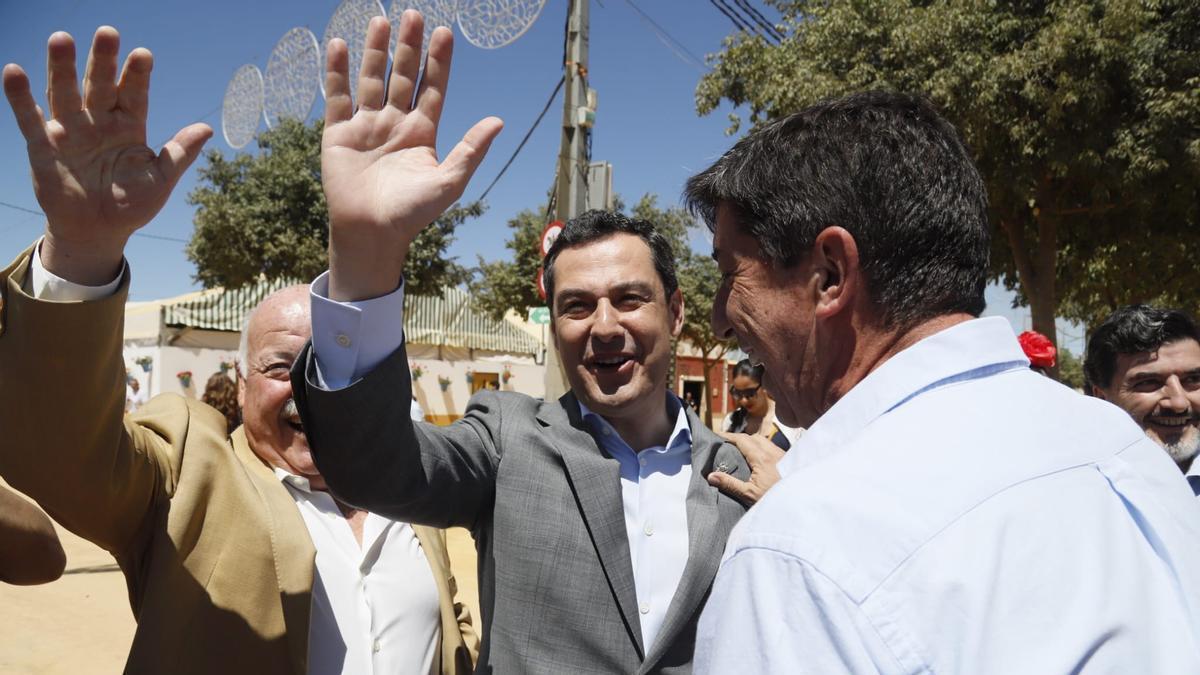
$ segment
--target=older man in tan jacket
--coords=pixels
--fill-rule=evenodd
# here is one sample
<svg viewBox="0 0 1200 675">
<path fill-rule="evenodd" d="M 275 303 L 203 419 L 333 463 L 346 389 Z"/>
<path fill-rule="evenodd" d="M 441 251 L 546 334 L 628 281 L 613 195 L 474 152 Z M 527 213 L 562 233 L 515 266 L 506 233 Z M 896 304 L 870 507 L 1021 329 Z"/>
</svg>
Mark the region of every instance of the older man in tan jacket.
<svg viewBox="0 0 1200 675">
<path fill-rule="evenodd" d="M 48 219 L 45 237 L 0 274 L 0 475 L 34 499 L 64 526 L 112 552 L 124 572 L 138 626 L 125 671 L 155 673 L 470 672 L 476 641 L 465 612 L 457 602 L 442 532 L 383 519 L 339 503 L 325 492 L 290 397 L 289 366 L 308 338 L 308 309 L 303 289 L 287 289 L 264 301 L 249 322 L 247 358 L 239 382 L 246 424 L 229 436 L 222 415 L 200 402 L 174 395 L 158 396 L 132 417 L 123 416 L 124 368 L 121 355 L 123 312 L 130 276 L 122 255 L 127 238 L 154 216 L 212 131 L 202 124 L 183 129 L 156 157 L 144 144 L 150 53 L 134 49 L 117 81 L 118 35 L 112 28 L 100 28 L 94 40 L 82 94 L 76 82 L 74 45 L 69 35 L 57 33 L 49 41 L 49 123 L 35 104 L 24 71 L 10 64 L 3 72 L 4 89 L 28 144 L 35 191 Z"/>
</svg>

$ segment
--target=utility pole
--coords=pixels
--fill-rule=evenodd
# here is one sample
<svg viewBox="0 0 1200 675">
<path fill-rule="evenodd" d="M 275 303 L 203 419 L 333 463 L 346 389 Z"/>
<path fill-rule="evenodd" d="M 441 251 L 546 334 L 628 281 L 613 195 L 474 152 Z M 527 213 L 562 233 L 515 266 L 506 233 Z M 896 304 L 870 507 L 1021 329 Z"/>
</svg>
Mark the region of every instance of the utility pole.
<svg viewBox="0 0 1200 675">
<path fill-rule="evenodd" d="M 552 220 L 566 221 L 584 212 L 588 199 L 589 143 L 594 112 L 594 102 L 589 101 L 588 80 L 588 50 L 589 0 L 569 0 L 565 45 L 566 60 L 564 64 L 564 100 L 560 149 L 558 157 L 555 184 L 555 206 L 550 215 Z M 552 401 L 563 395 L 568 388 L 555 345 L 552 340 L 547 344 L 545 378 L 545 400 Z"/>
</svg>

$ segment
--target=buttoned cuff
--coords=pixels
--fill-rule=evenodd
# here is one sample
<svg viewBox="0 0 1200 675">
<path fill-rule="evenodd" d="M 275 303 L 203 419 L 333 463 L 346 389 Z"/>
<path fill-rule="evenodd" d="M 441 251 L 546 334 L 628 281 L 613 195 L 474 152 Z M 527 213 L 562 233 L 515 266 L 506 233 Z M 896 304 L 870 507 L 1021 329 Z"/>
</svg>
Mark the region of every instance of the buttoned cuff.
<svg viewBox="0 0 1200 675">
<path fill-rule="evenodd" d="M 313 346 L 318 384 L 328 390 L 343 389 L 366 375 L 403 344 L 403 310 L 404 280 L 394 292 L 380 297 L 354 302 L 338 302 L 328 298 L 329 273 L 325 272 L 315 279 L 310 288 Z"/>
<path fill-rule="evenodd" d="M 127 263 L 123 258 L 121 269 L 114 280 L 102 286 L 89 286 L 73 283 L 50 272 L 43 267 L 40 256 L 42 242 L 40 239 L 32 254 L 30 269 L 24 289 L 33 297 L 39 300 L 61 302 L 83 302 L 96 300 L 110 296 L 116 292 L 125 273 Z"/>
</svg>

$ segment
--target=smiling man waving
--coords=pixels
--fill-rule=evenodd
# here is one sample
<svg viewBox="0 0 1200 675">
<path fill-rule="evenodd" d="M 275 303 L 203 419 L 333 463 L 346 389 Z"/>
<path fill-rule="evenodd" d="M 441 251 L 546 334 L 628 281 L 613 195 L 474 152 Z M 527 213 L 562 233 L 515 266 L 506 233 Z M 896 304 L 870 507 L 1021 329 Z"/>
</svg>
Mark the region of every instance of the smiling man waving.
<svg viewBox="0 0 1200 675">
<path fill-rule="evenodd" d="M 329 94 L 322 154 L 323 181 L 330 212 L 330 270 L 313 284 L 313 348 L 298 360 L 292 381 L 318 467 L 332 490 L 348 503 L 409 522 L 469 527 L 478 542 L 483 633 L 480 671 L 503 673 L 678 673 L 690 671 L 699 608 L 709 591 L 727 535 L 745 508 L 705 482 L 714 465 L 743 478 L 749 474 L 736 448 L 724 444 L 664 387 L 674 338 L 680 333 L 684 309 L 669 243 L 648 223 L 596 211 L 569 221 L 546 258 L 544 272 L 552 315 L 551 329 L 572 389 L 559 400 L 545 402 L 511 392 L 481 391 L 471 399 L 464 418 L 446 428 L 410 420 L 411 381 L 403 341 L 403 266 L 412 239 L 458 197 L 501 126 L 495 118 L 482 119 L 440 163 L 434 148 L 449 66 L 452 37 L 443 27 L 433 32 L 425 74 L 412 106 L 423 29 L 418 13 L 403 16 L 394 67 L 386 73 L 387 22 L 378 20 L 370 26 L 356 110 L 350 99 L 345 51 L 331 51 L 326 82 Z"/>
</svg>

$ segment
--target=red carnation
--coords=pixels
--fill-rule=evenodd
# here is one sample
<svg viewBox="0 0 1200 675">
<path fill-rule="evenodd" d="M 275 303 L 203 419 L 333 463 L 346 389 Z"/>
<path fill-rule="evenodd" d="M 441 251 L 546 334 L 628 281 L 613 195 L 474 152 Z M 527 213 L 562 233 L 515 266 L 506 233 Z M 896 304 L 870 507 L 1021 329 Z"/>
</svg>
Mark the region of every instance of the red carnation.
<svg viewBox="0 0 1200 675">
<path fill-rule="evenodd" d="M 1032 366 L 1040 368 L 1051 368 L 1055 367 L 1057 350 L 1053 343 L 1045 336 L 1035 331 L 1025 331 L 1018 336 L 1018 340 L 1024 352 L 1031 362 Z"/>
</svg>

